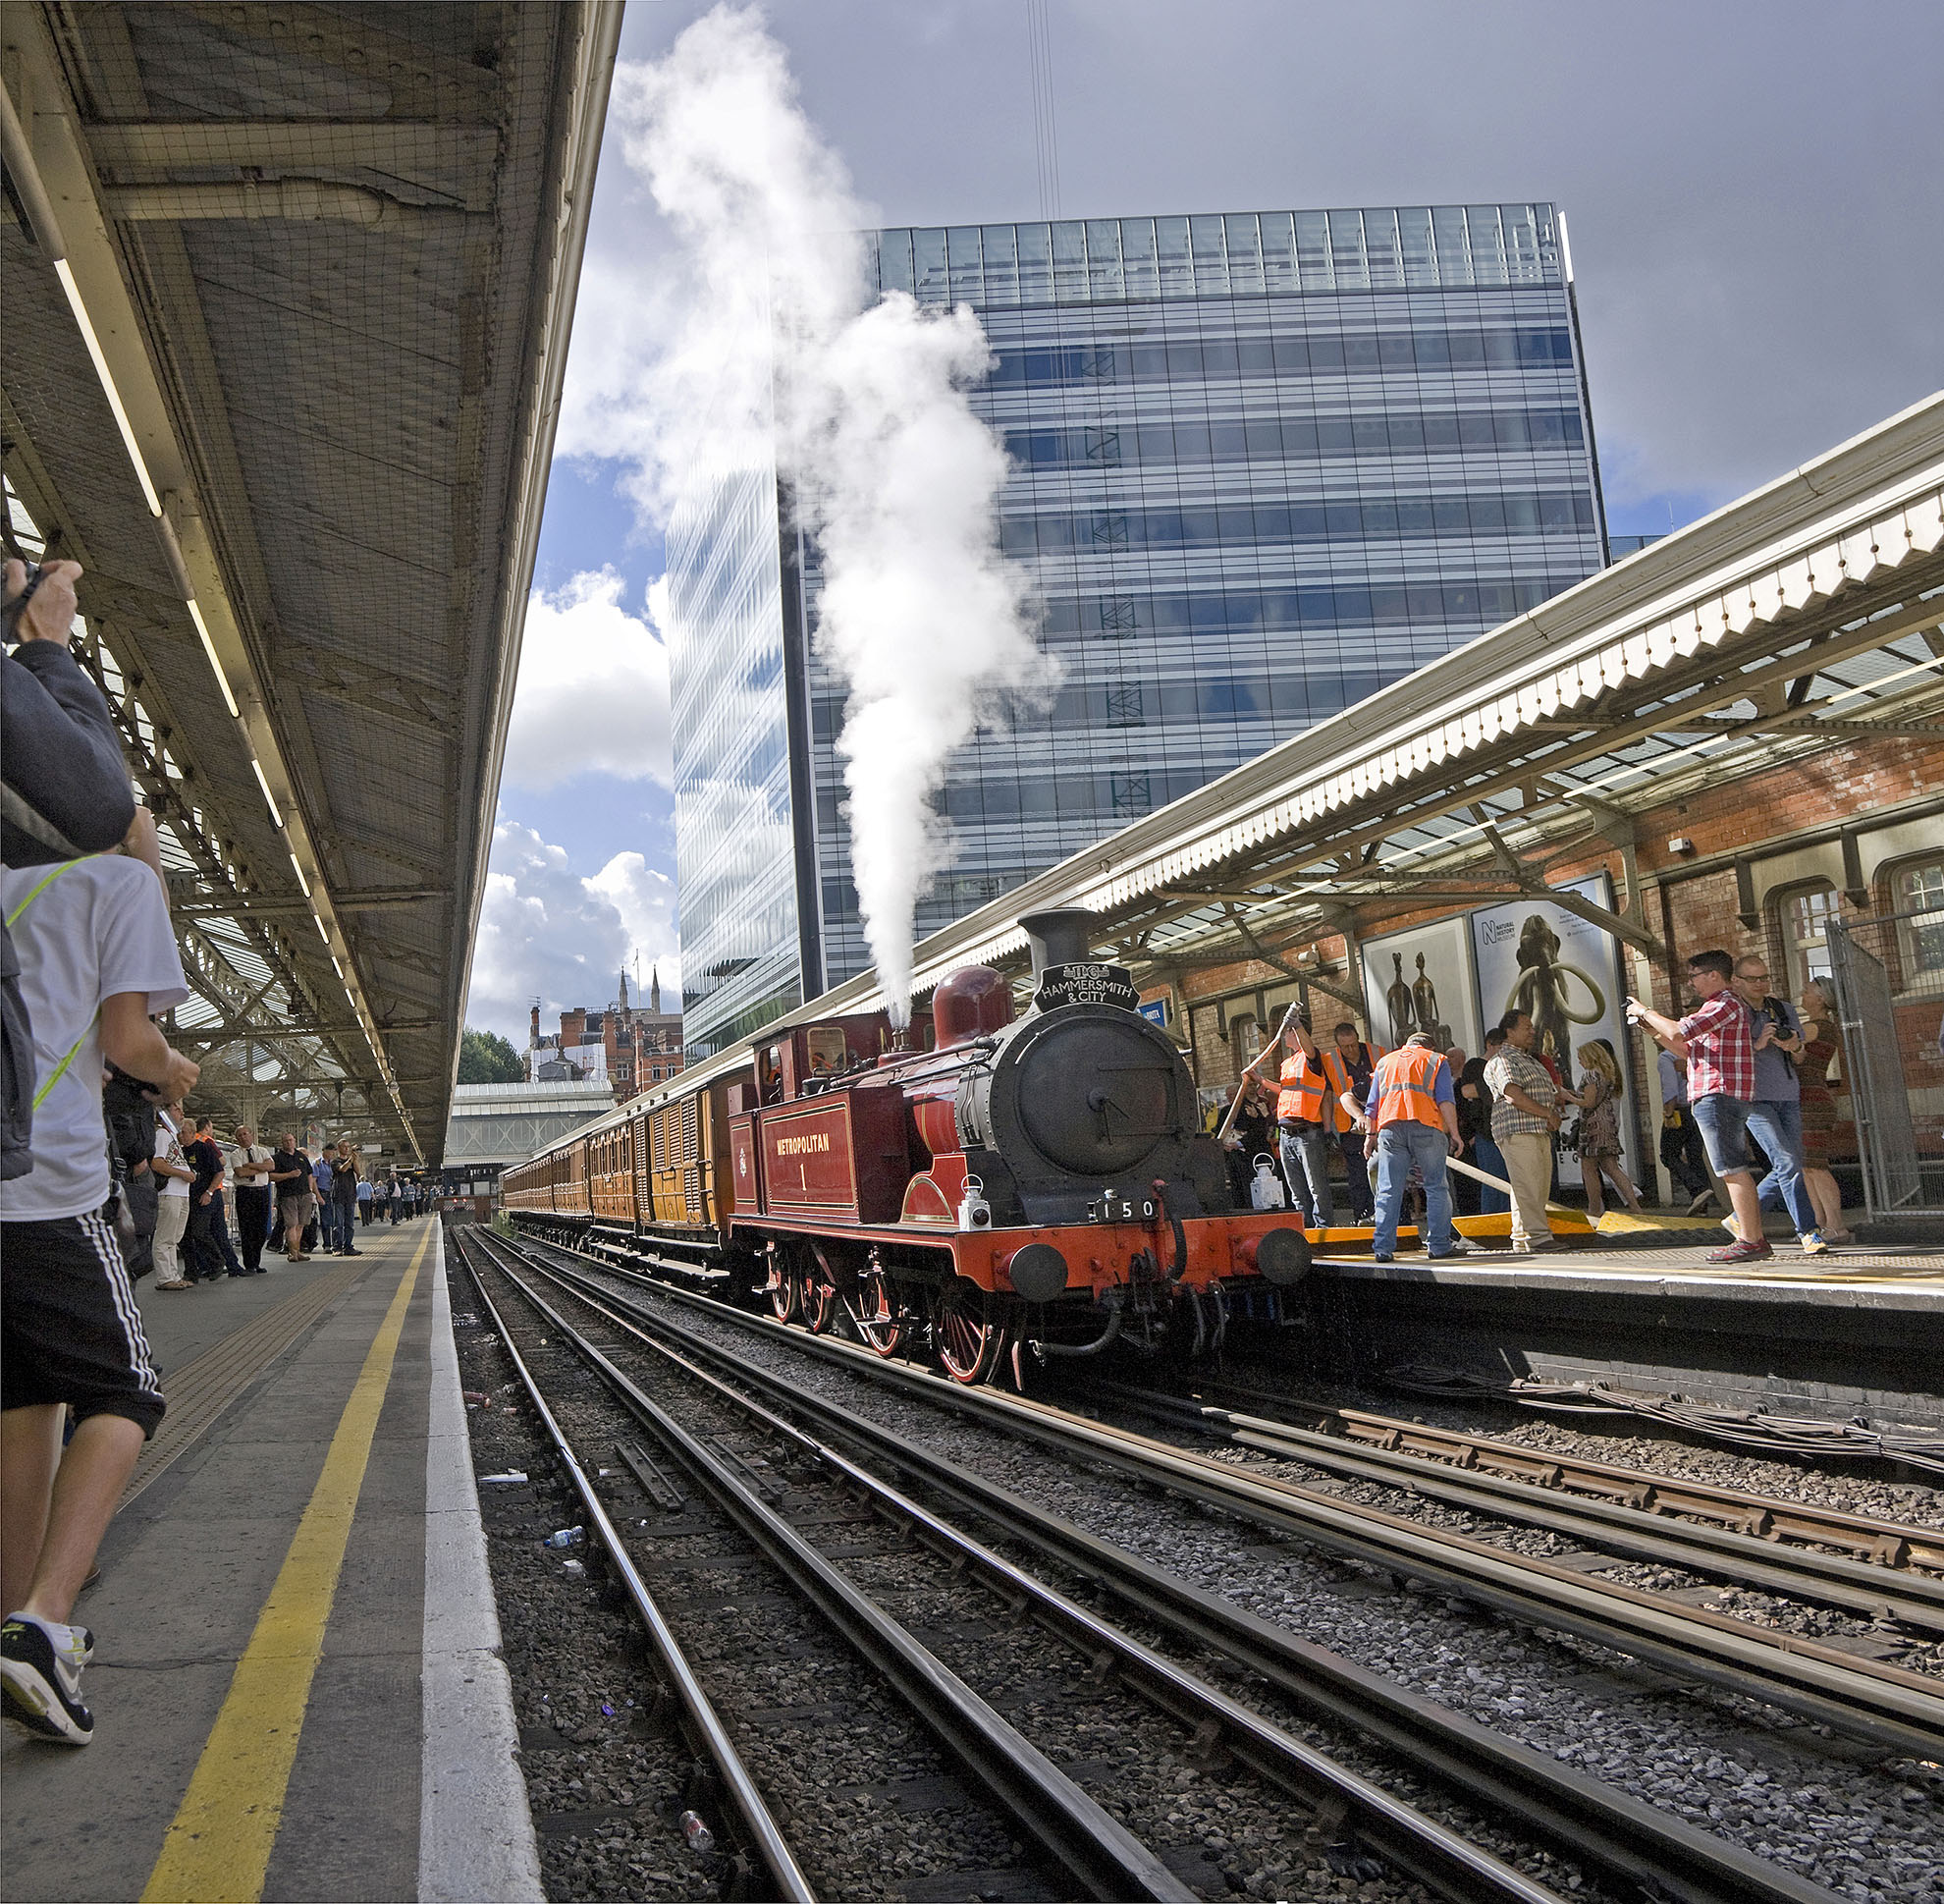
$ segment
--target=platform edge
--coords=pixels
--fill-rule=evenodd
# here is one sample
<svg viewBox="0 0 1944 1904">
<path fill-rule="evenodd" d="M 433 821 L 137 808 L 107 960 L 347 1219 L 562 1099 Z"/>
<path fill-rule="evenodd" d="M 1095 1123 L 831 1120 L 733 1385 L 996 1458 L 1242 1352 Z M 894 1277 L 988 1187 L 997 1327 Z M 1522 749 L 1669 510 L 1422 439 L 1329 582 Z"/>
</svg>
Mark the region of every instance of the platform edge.
<svg viewBox="0 0 1944 1904">
<path fill-rule="evenodd" d="M 435 1232 L 422 1665 L 423 1730 L 418 1904 L 545 1904 L 538 1852 L 518 1759 L 510 1678 L 500 1657 L 501 1637 L 473 1471 L 445 1269 L 443 1226 Z"/>
</svg>

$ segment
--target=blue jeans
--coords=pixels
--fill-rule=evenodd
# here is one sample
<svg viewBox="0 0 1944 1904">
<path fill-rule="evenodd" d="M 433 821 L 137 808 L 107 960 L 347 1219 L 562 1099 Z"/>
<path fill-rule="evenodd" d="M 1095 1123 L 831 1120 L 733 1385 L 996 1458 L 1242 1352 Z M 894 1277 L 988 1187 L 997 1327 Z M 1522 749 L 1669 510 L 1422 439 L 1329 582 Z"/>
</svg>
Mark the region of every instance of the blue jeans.
<svg viewBox="0 0 1944 1904">
<path fill-rule="evenodd" d="M 1818 1220 L 1802 1174 L 1803 1153 L 1801 1109 L 1799 1101 L 1757 1101 L 1748 1107 L 1747 1127 L 1771 1162 L 1771 1170 L 1757 1186 L 1757 1198 L 1765 1203 L 1772 1194 L 1786 1208 L 1800 1236 L 1818 1229 Z"/>
<path fill-rule="evenodd" d="M 317 1213 L 320 1235 L 320 1247 L 328 1253 L 340 1247 L 338 1216 L 336 1202 L 327 1195 L 318 1200 Z"/>
<path fill-rule="evenodd" d="M 1369 1172 L 1369 1158 L 1364 1134 L 1354 1127 L 1338 1134 L 1338 1146 L 1345 1163 L 1348 1194 L 1355 1224 L 1370 1222 L 1373 1208 Z"/>
<path fill-rule="evenodd" d="M 1278 1140 L 1283 1170 L 1294 1204 L 1304 1212 L 1305 1227 L 1328 1227 L 1333 1222 L 1333 1203 L 1328 1174 L 1324 1132 L 1319 1125 L 1299 1130 L 1283 1125 L 1278 1126 Z"/>
<path fill-rule="evenodd" d="M 1473 1139 L 1473 1152 L 1477 1167 L 1502 1179 L 1509 1180 L 1504 1157 L 1494 1141 L 1487 1135 L 1480 1134 Z M 1487 1185 L 1479 1185 L 1481 1214 L 1506 1213 L 1511 1208 L 1510 1199 L 1506 1192 Z"/>
<path fill-rule="evenodd" d="M 1411 1169 L 1415 1164 L 1422 1176 L 1427 1204 L 1427 1253 L 1436 1258 L 1450 1253 L 1454 1239 L 1446 1164 L 1448 1152 L 1444 1129 L 1413 1121 L 1389 1123 L 1377 1134 L 1377 1151 L 1378 1172 L 1373 1249 L 1377 1256 L 1394 1254 L 1399 1217 Z"/>
<path fill-rule="evenodd" d="M 1690 1109 L 1702 1137 L 1707 1163 L 1716 1175 L 1726 1177 L 1737 1172 L 1752 1173 L 1746 1138 L 1752 1104 L 1723 1094 L 1709 1094 L 1694 1100 Z"/>
</svg>

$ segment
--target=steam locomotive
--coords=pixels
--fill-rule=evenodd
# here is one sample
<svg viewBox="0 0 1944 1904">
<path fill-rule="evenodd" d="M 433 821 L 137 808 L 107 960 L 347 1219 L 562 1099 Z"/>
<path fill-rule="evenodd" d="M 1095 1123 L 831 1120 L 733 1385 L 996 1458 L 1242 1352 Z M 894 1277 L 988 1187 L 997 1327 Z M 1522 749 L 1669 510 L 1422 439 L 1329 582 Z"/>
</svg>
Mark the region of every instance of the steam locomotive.
<svg viewBox="0 0 1944 1904">
<path fill-rule="evenodd" d="M 607 1255 L 687 1263 L 729 1280 L 737 1294 L 821 1333 L 846 1316 L 857 1336 L 884 1357 L 914 1346 L 921 1331 L 944 1373 L 967 1385 L 1054 1356 L 1096 1354 L 1119 1338 L 1196 1350 L 1219 1339 L 1235 1290 L 1295 1285 L 1309 1271 L 1309 1240 L 1288 1215 L 1236 1209 L 1220 1148 L 1197 1129 L 1195 1087 L 1178 1048 L 1140 1012 L 1128 973 L 1091 959 L 1092 913 L 1066 907 L 1021 918 L 1033 954 L 1034 999 L 1017 1017 L 1008 981 L 983 965 L 951 973 L 901 1036 L 882 1011 L 777 1029 L 647 1093 L 503 1176 L 503 1202 L 516 1225 Z"/>
</svg>

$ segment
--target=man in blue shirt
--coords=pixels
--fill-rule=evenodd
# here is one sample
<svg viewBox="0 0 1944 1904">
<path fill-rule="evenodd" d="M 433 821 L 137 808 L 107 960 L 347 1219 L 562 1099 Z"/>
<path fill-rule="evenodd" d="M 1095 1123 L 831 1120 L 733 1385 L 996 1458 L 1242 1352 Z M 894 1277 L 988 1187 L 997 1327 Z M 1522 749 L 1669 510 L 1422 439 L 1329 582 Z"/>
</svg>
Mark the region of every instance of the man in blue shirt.
<svg viewBox="0 0 1944 1904">
<path fill-rule="evenodd" d="M 337 1207 L 331 1193 L 338 1154 L 336 1144 L 326 1144 L 313 1170 L 318 1220 L 320 1230 L 320 1247 L 328 1255 L 339 1247 Z"/>
<path fill-rule="evenodd" d="M 1466 1252 L 1454 1235 L 1446 1160 L 1462 1151 L 1451 1069 L 1433 1048 L 1429 1033 L 1418 1031 L 1404 1046 L 1377 1061 L 1359 1125 L 1375 1131 L 1377 1173 L 1372 1258 L 1378 1263 L 1392 1262 L 1405 1189 L 1414 1170 L 1423 1182 L 1426 1207 L 1425 1239 L 1428 1256 L 1434 1260 Z"/>
</svg>

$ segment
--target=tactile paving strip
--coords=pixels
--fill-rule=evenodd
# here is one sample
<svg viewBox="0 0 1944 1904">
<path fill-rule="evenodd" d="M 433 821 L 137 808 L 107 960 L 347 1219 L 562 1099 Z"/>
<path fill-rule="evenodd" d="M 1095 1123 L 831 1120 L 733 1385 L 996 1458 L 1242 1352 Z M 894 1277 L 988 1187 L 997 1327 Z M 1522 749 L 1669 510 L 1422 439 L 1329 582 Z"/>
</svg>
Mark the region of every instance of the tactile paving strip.
<svg viewBox="0 0 1944 1904">
<path fill-rule="evenodd" d="M 370 1259 L 344 1261 L 162 1380 L 168 1405 L 164 1420 L 143 1450 L 119 1505 L 124 1509 L 201 1437 L 276 1357 L 302 1335 L 331 1304 L 374 1265 Z"/>
</svg>

